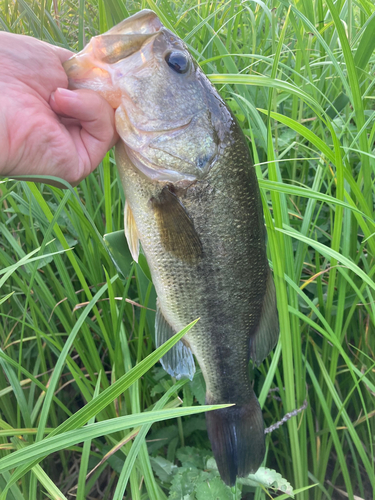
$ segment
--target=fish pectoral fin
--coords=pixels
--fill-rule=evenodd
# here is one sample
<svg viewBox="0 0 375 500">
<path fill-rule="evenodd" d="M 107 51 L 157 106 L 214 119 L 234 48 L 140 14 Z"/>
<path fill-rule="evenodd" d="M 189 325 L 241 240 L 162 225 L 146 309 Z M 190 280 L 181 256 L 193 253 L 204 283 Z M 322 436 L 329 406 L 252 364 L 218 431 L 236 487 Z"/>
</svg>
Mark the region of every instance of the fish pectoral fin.
<svg viewBox="0 0 375 500">
<path fill-rule="evenodd" d="M 124 218 L 124 222 L 125 234 L 131 255 L 135 262 L 138 262 L 139 254 L 139 237 L 138 232 L 132 210 L 129 205 L 127 199 L 125 202 Z"/>
<path fill-rule="evenodd" d="M 265 358 L 275 346 L 277 342 L 279 334 L 279 325 L 276 298 L 275 287 L 271 272 L 269 270 L 267 281 L 266 292 L 264 298 L 261 317 L 256 333 L 251 337 L 250 344 L 250 357 L 256 365 L 260 365 Z"/>
<path fill-rule="evenodd" d="M 159 229 L 162 244 L 165 250 L 169 252 L 181 260 L 190 263 L 194 263 L 198 261 L 203 253 L 202 243 L 195 229 L 194 224 L 183 205 L 175 194 L 166 186 L 162 190 L 159 196 L 150 200 Z"/>
<path fill-rule="evenodd" d="M 195 371 L 195 365 L 193 355 L 191 349 L 180 340 L 162 357 L 160 361 L 165 371 L 170 375 L 178 380 L 182 378 L 188 378 L 192 381 Z M 176 332 L 164 317 L 157 300 L 157 307 L 155 324 L 156 340 L 156 347 L 158 347 L 164 343 L 173 336 Z"/>
</svg>

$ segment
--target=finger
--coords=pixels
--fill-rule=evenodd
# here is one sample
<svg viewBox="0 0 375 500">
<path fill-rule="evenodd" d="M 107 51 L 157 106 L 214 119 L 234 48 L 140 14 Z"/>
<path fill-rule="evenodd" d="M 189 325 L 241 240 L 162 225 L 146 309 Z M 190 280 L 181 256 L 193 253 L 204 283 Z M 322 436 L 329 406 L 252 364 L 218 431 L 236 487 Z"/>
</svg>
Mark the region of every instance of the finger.
<svg viewBox="0 0 375 500">
<path fill-rule="evenodd" d="M 78 120 L 85 132 L 98 141 L 114 145 L 118 138 L 115 128 L 114 110 L 107 102 L 104 98 L 94 91 L 86 89 L 70 90 L 63 88 L 58 88 L 54 93 L 52 97 L 52 108 L 55 112 L 68 118 L 72 118 Z"/>
<path fill-rule="evenodd" d="M 63 63 L 74 55 L 75 55 L 75 53 L 69 50 L 62 48 L 58 47 L 54 47 L 55 50 L 57 54 L 60 59 L 61 63 Z"/>
<path fill-rule="evenodd" d="M 75 119 L 75 125 L 79 121 L 80 127 L 76 125 L 71 127 L 67 126 L 75 145 L 81 163 L 80 168 L 86 176 L 98 165 L 106 153 L 117 141 L 118 137 L 115 127 L 114 109 L 99 94 L 91 90 L 83 89 L 72 91 L 60 88 L 55 91 L 50 100 L 50 105 L 54 112 L 65 117 Z"/>
</svg>

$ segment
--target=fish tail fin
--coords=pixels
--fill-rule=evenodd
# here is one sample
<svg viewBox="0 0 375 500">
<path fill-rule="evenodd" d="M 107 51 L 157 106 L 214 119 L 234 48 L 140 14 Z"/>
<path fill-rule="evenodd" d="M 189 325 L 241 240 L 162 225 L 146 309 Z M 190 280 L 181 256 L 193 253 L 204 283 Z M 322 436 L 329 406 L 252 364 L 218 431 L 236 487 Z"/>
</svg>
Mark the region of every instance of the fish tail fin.
<svg viewBox="0 0 375 500">
<path fill-rule="evenodd" d="M 218 468 L 221 477 L 226 484 L 230 486 L 234 485 L 236 481 L 236 476 L 244 477 L 251 473 L 255 473 L 261 464 L 263 460 L 265 452 L 265 446 L 264 425 L 262 413 L 259 403 L 253 391 L 249 403 L 241 406 L 237 405 L 222 409 L 206 412 L 207 429 L 213 452 Z M 206 394 L 206 404 L 218 404 L 220 401 L 215 401 Z"/>
</svg>

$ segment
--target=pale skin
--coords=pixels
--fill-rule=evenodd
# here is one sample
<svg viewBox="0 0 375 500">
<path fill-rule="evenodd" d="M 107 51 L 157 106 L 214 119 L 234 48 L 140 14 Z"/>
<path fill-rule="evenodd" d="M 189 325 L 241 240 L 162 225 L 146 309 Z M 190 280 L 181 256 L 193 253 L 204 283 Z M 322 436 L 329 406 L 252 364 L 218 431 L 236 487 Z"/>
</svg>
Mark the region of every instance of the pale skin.
<svg viewBox="0 0 375 500">
<path fill-rule="evenodd" d="M 76 185 L 96 168 L 106 153 L 117 141 L 118 137 L 115 129 L 114 110 L 101 96 L 90 90 L 67 90 L 68 82 L 62 63 L 74 54 L 70 51 L 54 46 L 31 37 L 0 32 L 0 176 L 9 177 L 16 176 L 41 175 L 56 176 Z"/>
</svg>

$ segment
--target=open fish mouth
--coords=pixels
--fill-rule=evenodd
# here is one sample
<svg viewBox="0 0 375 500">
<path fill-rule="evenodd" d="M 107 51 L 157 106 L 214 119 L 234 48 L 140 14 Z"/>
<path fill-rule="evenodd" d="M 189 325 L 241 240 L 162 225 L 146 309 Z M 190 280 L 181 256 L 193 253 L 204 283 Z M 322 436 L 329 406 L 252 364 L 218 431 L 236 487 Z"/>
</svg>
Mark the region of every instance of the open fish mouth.
<svg viewBox="0 0 375 500">
<path fill-rule="evenodd" d="M 103 80 L 107 81 L 110 80 L 109 68 L 108 66 L 128 57 L 140 50 L 147 40 L 154 37 L 163 26 L 155 13 L 149 10 L 144 10 L 126 19 L 114 27 L 104 34 L 93 37 L 83 50 L 62 64 L 69 79 L 69 88 L 86 88 L 85 81 L 98 81 L 95 89 L 95 83 L 90 87 L 98 91 Z"/>
</svg>

